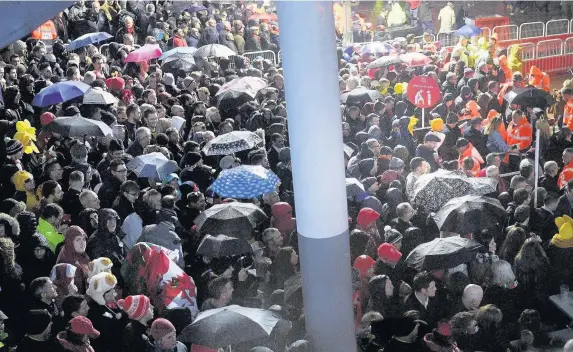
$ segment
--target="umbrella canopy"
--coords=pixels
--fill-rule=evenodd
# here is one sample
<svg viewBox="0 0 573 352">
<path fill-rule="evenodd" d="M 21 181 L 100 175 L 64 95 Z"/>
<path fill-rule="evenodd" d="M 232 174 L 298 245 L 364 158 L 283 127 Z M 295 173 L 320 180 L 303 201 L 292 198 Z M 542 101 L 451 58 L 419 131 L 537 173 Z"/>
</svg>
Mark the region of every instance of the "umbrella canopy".
<svg viewBox="0 0 573 352">
<path fill-rule="evenodd" d="M 129 53 L 127 57 L 125 58 L 124 62 L 139 62 L 146 61 L 157 58 L 161 57 L 162 53 L 161 49 L 158 45 L 150 44 L 146 44 L 140 48 L 133 51 Z"/>
<path fill-rule="evenodd" d="M 266 88 L 267 84 L 265 80 L 261 78 L 255 77 L 243 77 L 241 78 L 237 78 L 233 80 L 222 85 L 218 91 L 216 95 L 217 96 L 221 95 L 226 92 L 231 91 L 235 91 L 248 94 L 254 98 L 259 90 Z"/>
<path fill-rule="evenodd" d="M 222 171 L 212 185 L 212 189 L 223 198 L 227 197 L 243 199 L 247 199 L 255 197 L 274 191 L 280 182 L 279 178 L 271 171 L 261 166 L 246 165 L 242 165 L 238 167 Z"/>
<path fill-rule="evenodd" d="M 272 311 L 254 308 L 243 307 L 236 305 L 226 306 L 226 307 L 208 310 L 198 314 L 193 323 L 185 327 L 178 338 L 179 341 L 205 346 L 212 348 L 220 348 L 262 338 L 269 337 L 274 328 L 279 320 L 279 317 Z"/>
<path fill-rule="evenodd" d="M 174 57 L 179 57 L 177 58 L 185 57 L 189 55 L 193 55 L 197 50 L 197 48 L 193 47 L 177 47 L 163 53 L 159 59 L 160 60 L 166 60 L 167 58 Z"/>
<path fill-rule="evenodd" d="M 194 57 L 198 58 L 199 57 L 205 58 L 206 57 L 227 57 L 237 55 L 231 49 L 223 45 L 219 44 L 208 44 L 210 45 L 205 45 L 201 47 L 194 53 Z"/>
<path fill-rule="evenodd" d="M 346 104 L 358 105 L 366 103 L 375 101 L 377 99 L 382 99 L 383 97 L 379 91 L 375 90 L 371 90 L 364 87 L 359 87 L 341 95 L 341 101 Z"/>
<path fill-rule="evenodd" d="M 85 34 L 79 37 L 73 41 L 66 47 L 66 51 L 70 52 L 80 48 L 85 47 L 91 44 L 97 44 L 105 41 L 114 37 L 108 33 L 104 32 L 96 32 L 92 33 Z"/>
<path fill-rule="evenodd" d="M 410 67 L 418 67 L 427 65 L 431 63 L 433 61 L 429 57 L 421 53 L 415 52 L 410 52 L 412 53 L 407 53 L 399 56 L 399 59 Z"/>
<path fill-rule="evenodd" d="M 58 117 L 47 125 L 43 127 L 43 131 L 48 132 L 56 133 L 66 137 L 85 137 L 83 136 L 102 137 L 114 134 L 111 128 L 103 122 L 85 118 L 79 115 L 68 117 Z"/>
<path fill-rule="evenodd" d="M 235 131 L 218 136 L 211 140 L 204 146 L 203 151 L 206 155 L 226 155 L 241 151 L 250 149 L 263 142 L 263 140 L 255 133 L 248 131 Z"/>
<path fill-rule="evenodd" d="M 186 56 L 182 57 L 172 56 L 168 58 L 163 61 L 162 66 L 165 67 L 172 69 L 176 69 L 191 70 L 196 64 L 195 60 L 192 54 L 187 54 Z"/>
<path fill-rule="evenodd" d="M 387 67 L 392 65 L 396 65 L 402 63 L 402 62 L 399 57 L 395 56 L 383 56 L 370 63 L 368 66 L 369 69 L 378 68 L 382 68 Z"/>
<path fill-rule="evenodd" d="M 422 176 L 416 181 L 411 198 L 412 205 L 423 208 L 427 212 L 437 211 L 450 200 L 459 197 L 470 194 L 475 195 L 483 195 L 495 191 L 495 181 L 489 178 L 470 178 L 461 172 L 455 171 L 438 170 L 438 171 L 428 174 Z"/>
<path fill-rule="evenodd" d="M 347 197 L 350 198 L 365 192 L 364 187 L 360 181 L 355 178 L 346 178 L 346 187 Z"/>
<path fill-rule="evenodd" d="M 253 229 L 257 227 L 262 222 L 268 218 L 261 209 L 255 205 L 250 203 L 231 202 L 222 204 L 215 205 L 201 213 L 194 221 L 197 226 L 198 231 L 203 233 L 222 234 L 231 237 L 245 239 L 249 238 Z"/>
<path fill-rule="evenodd" d="M 509 104 L 514 104 L 519 105 L 523 107 L 536 107 L 544 109 L 548 106 L 556 102 L 551 95 L 543 90 L 533 87 L 526 87 L 524 88 L 517 88 L 512 90 L 505 95 L 504 98 Z"/>
<path fill-rule="evenodd" d="M 390 53 L 393 49 L 392 45 L 387 42 L 373 42 L 363 45 L 360 49 L 360 54 L 384 55 Z"/>
<path fill-rule="evenodd" d="M 452 268 L 460 264 L 474 260 L 479 249 L 482 248 L 482 245 L 472 240 L 457 236 L 445 238 L 437 238 L 429 242 L 418 245 L 408 256 L 405 261 L 407 265 L 419 271 L 445 269 Z"/>
<path fill-rule="evenodd" d="M 76 81 L 62 81 L 42 89 L 38 94 L 36 94 L 32 102 L 32 105 L 40 107 L 45 107 L 65 102 L 83 95 L 92 87 L 82 82 Z"/>
<path fill-rule="evenodd" d="M 118 99 L 110 93 L 98 87 L 88 90 L 87 92 L 83 97 L 83 104 L 94 105 L 105 105 L 117 103 Z"/>
<path fill-rule="evenodd" d="M 234 90 L 229 90 L 221 94 L 216 96 L 217 102 L 217 107 L 221 112 L 236 109 L 245 103 L 253 100 L 254 98 L 252 94 Z"/>
<path fill-rule="evenodd" d="M 506 211 L 498 200 L 493 198 L 480 196 L 474 196 L 470 195 L 452 199 L 445 204 L 433 217 L 439 229 L 443 231 L 459 233 L 463 235 L 471 233 L 475 233 L 488 228 L 495 227 L 497 222 L 501 222 L 506 215 Z"/>
<path fill-rule="evenodd" d="M 252 15 L 247 19 L 252 20 L 272 21 L 278 21 L 278 18 L 276 14 L 272 13 L 257 13 Z"/>
<path fill-rule="evenodd" d="M 482 29 L 474 25 L 468 24 L 466 24 L 458 29 L 455 33 L 455 35 L 462 37 L 469 38 L 479 35 L 482 31 Z"/>
<path fill-rule="evenodd" d="M 252 252 L 252 248 L 246 240 L 224 235 L 220 235 L 216 236 L 206 235 L 201 242 L 197 250 L 198 255 L 214 258 L 219 258 L 221 257 L 238 255 Z"/>
<path fill-rule="evenodd" d="M 126 165 L 128 169 L 133 171 L 138 177 L 145 178 L 149 178 L 160 181 L 163 181 L 166 176 L 179 170 L 179 168 L 176 162 L 168 159 L 160 152 L 151 153 L 135 157 Z"/>
<path fill-rule="evenodd" d="M 208 9 L 204 6 L 200 5 L 192 5 L 188 7 L 185 10 L 190 13 L 202 11 L 206 11 Z"/>
</svg>

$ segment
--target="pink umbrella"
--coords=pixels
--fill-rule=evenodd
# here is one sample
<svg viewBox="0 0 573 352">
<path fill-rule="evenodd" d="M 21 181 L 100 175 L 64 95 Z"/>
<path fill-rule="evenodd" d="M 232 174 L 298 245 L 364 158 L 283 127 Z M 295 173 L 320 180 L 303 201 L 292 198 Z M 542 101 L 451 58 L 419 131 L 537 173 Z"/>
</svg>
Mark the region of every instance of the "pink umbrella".
<svg viewBox="0 0 573 352">
<path fill-rule="evenodd" d="M 424 66 L 429 64 L 432 62 L 431 58 L 421 53 L 413 52 L 411 53 L 407 53 L 399 56 L 400 60 L 406 64 L 411 67 L 415 67 Z"/>
<path fill-rule="evenodd" d="M 146 44 L 140 48 L 129 53 L 124 62 L 139 62 L 146 61 L 152 59 L 158 58 L 162 55 L 162 51 L 158 45 Z"/>
</svg>

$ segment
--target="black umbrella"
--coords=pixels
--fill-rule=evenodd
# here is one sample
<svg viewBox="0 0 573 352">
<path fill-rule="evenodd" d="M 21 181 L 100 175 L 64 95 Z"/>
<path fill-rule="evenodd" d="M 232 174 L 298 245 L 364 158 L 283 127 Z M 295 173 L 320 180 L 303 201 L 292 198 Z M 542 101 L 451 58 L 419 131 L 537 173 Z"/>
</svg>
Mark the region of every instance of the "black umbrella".
<svg viewBox="0 0 573 352">
<path fill-rule="evenodd" d="M 220 111 L 226 111 L 232 109 L 238 109 L 242 105 L 247 102 L 252 101 L 254 98 L 248 93 L 236 90 L 228 90 L 216 96 L 217 102 L 217 106 Z"/>
<path fill-rule="evenodd" d="M 355 178 L 346 178 L 346 189 L 347 197 L 350 198 L 356 196 L 356 195 L 364 193 L 365 191 L 363 184 Z"/>
<path fill-rule="evenodd" d="M 231 203 L 219 204 L 214 206 L 201 213 L 193 222 L 198 226 L 198 231 L 209 234 L 223 234 L 232 237 L 246 239 L 250 237 L 252 230 L 256 227 L 263 221 L 268 218 L 261 209 L 255 205 L 249 203 L 229 202 Z"/>
<path fill-rule="evenodd" d="M 376 68 L 380 68 L 387 67 L 393 65 L 401 64 L 403 62 L 402 61 L 399 57 L 395 56 L 383 56 L 370 63 L 368 66 L 369 69 Z"/>
<path fill-rule="evenodd" d="M 216 236 L 206 235 L 201 242 L 197 250 L 198 255 L 214 258 L 218 258 L 227 256 L 231 256 L 243 254 L 252 252 L 252 248 L 246 240 L 224 235 L 220 235 Z"/>
<path fill-rule="evenodd" d="M 252 308 L 248 308 L 235 305 L 220 308 L 207 310 L 198 314 L 193 323 L 185 327 L 178 338 L 179 341 L 210 347 L 215 349 L 264 338 L 268 338 L 280 319 L 274 312 L 267 310 Z"/>
<path fill-rule="evenodd" d="M 377 99 L 382 99 L 383 97 L 379 91 L 375 90 L 371 90 L 364 87 L 359 87 L 341 95 L 341 101 L 348 105 L 358 105 L 366 103 L 375 101 Z"/>
<path fill-rule="evenodd" d="M 555 102 L 554 98 L 545 91 L 541 89 L 533 87 L 527 87 L 523 88 L 516 88 L 505 94 L 504 99 L 510 104 L 514 104 L 519 105 L 523 107 L 537 107 L 545 109 L 547 106 L 551 105 Z"/>
<path fill-rule="evenodd" d="M 458 233 L 463 235 L 478 232 L 484 229 L 495 227 L 497 223 L 502 221 L 506 214 L 506 211 L 498 200 L 490 197 L 476 196 L 471 195 L 455 198 L 449 201 L 434 215 L 434 219 L 440 230 L 445 231 Z"/>
<path fill-rule="evenodd" d="M 445 238 L 437 238 L 429 242 L 418 245 L 408 256 L 405 261 L 407 265 L 419 271 L 426 270 L 432 270 L 452 268 L 460 264 L 474 260 L 478 250 L 483 246 L 472 240 L 457 236 Z"/>
<path fill-rule="evenodd" d="M 77 115 L 76 116 L 66 117 L 61 117 L 57 118 L 45 126 L 43 127 L 43 131 L 48 132 L 56 133 L 66 137 L 81 137 L 85 136 L 102 137 L 114 134 L 110 127 L 103 122 L 90 119 Z"/>
</svg>

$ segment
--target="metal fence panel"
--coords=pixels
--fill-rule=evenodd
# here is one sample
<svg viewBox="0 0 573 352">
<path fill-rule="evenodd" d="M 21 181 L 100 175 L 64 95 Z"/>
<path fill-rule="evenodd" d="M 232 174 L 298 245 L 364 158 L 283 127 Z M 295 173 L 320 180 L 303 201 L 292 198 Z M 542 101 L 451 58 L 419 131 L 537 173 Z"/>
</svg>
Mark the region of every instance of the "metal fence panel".
<svg viewBox="0 0 573 352">
<path fill-rule="evenodd" d="M 279 50 L 277 56 L 278 63 L 282 63 L 282 50 Z"/>
<path fill-rule="evenodd" d="M 529 61 L 535 59 L 536 50 L 536 46 L 532 43 L 521 43 L 519 44 L 514 44 L 514 45 L 518 45 L 522 50 L 522 61 Z M 512 45 L 508 47 L 508 53 L 510 53 Z"/>
<path fill-rule="evenodd" d="M 546 40 L 538 42 L 537 47 L 537 51 L 536 58 L 542 58 L 555 56 L 559 56 L 563 55 L 563 41 L 559 39 L 554 39 L 552 40 Z"/>
<path fill-rule="evenodd" d="M 573 37 L 569 37 L 571 38 L 568 38 L 564 41 L 563 46 L 564 55 L 573 54 Z"/>
<path fill-rule="evenodd" d="M 497 26 L 492 29 L 493 34 L 497 35 L 497 38 L 498 42 L 503 41 L 505 41 L 518 40 L 519 36 L 519 30 L 517 26 L 518 25 L 505 25 L 501 26 Z"/>
<path fill-rule="evenodd" d="M 519 39 L 522 39 L 536 37 L 541 37 L 545 36 L 545 23 L 541 22 L 531 22 L 529 23 L 524 23 L 520 25 L 519 30 Z"/>
<path fill-rule="evenodd" d="M 266 60 L 266 59 L 270 60 L 276 65 L 278 64 L 276 56 L 274 52 L 270 50 L 266 50 L 264 51 L 258 51 L 245 53 L 243 56 L 249 58 L 251 62 L 256 58 L 260 56 L 264 59 Z"/>
<path fill-rule="evenodd" d="M 570 29 L 569 20 L 565 19 L 559 19 L 557 20 L 551 20 L 546 23 L 545 28 L 545 34 L 546 36 L 564 34 L 568 34 Z"/>
<path fill-rule="evenodd" d="M 437 37 L 437 41 L 441 43 L 442 48 L 453 47 L 457 44 L 458 40 L 458 36 L 456 34 L 455 36 L 455 31 L 452 31 L 448 32 L 442 32 L 438 33 Z"/>
</svg>

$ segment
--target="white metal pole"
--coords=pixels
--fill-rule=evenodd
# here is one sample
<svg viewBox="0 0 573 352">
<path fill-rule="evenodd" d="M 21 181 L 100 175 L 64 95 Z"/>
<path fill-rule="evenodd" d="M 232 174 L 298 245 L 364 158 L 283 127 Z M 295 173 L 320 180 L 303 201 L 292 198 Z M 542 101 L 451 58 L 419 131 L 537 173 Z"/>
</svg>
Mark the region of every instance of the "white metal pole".
<svg viewBox="0 0 573 352">
<path fill-rule="evenodd" d="M 302 280 L 306 329 L 315 352 L 356 351 L 355 332 L 353 316 L 347 208 L 340 106 L 338 83 L 338 65 L 336 51 L 333 5 L 332 1 L 277 1 L 281 39 L 290 143 Z"/>
<path fill-rule="evenodd" d="M 538 200 L 538 192 L 537 192 L 539 176 L 539 170 L 540 148 L 540 133 L 541 133 L 540 129 L 537 129 L 536 133 L 535 154 L 535 162 L 534 169 L 535 175 L 534 202 L 534 207 L 537 208 Z"/>
</svg>

